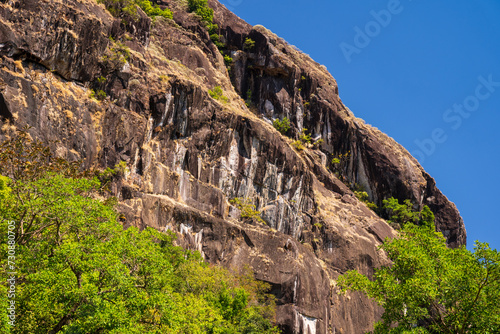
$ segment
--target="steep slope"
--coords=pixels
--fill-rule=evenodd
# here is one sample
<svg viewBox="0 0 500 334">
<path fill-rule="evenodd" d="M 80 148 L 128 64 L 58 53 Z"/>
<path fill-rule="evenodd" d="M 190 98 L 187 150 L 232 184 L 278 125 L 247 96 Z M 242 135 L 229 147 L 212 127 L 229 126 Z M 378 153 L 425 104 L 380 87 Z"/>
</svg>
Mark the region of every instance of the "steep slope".
<svg viewBox="0 0 500 334">
<path fill-rule="evenodd" d="M 264 28 L 250 26 L 214 0 L 209 2 L 225 46 L 223 51 L 232 56 L 233 62 L 228 72 L 222 56 L 197 16 L 187 12 L 186 2 L 181 0 L 157 1 L 173 11 L 174 19 L 150 18 L 139 9 L 134 20 L 116 18 L 93 0 L 34 0 L 10 1 L 0 3 L 0 115 L 2 119 L 1 137 L 10 136 L 14 129 L 29 125 L 31 135 L 46 140 L 61 157 L 84 160 L 84 167 L 107 167 L 126 160 L 131 172 L 112 187 L 124 216 L 124 225 L 149 226 L 177 231 L 184 246 L 200 250 L 208 261 L 237 269 L 248 263 L 260 279 L 271 283 L 278 302 L 277 321 L 286 333 L 361 333 L 369 329 L 381 313 L 381 309 L 361 295 L 340 296 L 336 294 L 335 279 L 346 270 L 357 269 L 367 274 L 388 261 L 377 247 L 387 237 L 395 235 L 395 231 L 354 196 L 352 191 L 334 175 L 331 160 L 341 154 L 348 154 L 343 172 L 346 183 L 361 185 L 379 206 L 385 198 L 411 199 L 417 210 L 427 204 L 436 215 L 436 225 L 453 248 L 466 243 L 465 227 L 457 210 L 436 187 L 434 181 L 408 152 L 389 137 L 354 117 L 339 99 L 337 84 L 327 70 Z M 239 212 L 228 201 L 234 197 L 250 198 L 261 212 L 266 224 L 239 219 Z M 291 144 L 304 128 L 323 143 L 316 148 L 294 149 Z M 286 138 L 271 125 L 273 119 L 287 117 L 293 122 Z M 216 86 L 221 87 L 228 102 L 212 98 L 208 92 Z M 248 37 L 255 41 L 255 47 L 244 49 L 244 41 Z M 91 98 L 91 88 L 103 101 Z"/>
</svg>

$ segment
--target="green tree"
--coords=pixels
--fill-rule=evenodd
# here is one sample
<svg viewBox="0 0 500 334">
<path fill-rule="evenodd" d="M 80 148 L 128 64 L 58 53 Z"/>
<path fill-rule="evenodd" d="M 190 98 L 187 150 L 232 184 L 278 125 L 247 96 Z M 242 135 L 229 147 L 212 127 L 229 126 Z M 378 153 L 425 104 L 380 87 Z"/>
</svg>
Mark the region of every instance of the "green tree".
<svg viewBox="0 0 500 334">
<path fill-rule="evenodd" d="M 0 250 L 0 309 L 2 333 L 57 333 L 228 333 L 251 332 L 256 320 L 259 328 L 266 328 L 261 333 L 276 333 L 276 328 L 272 326 L 274 300 L 259 290 L 259 300 L 252 299 L 254 291 L 252 284 L 243 282 L 241 277 L 226 270 L 203 262 L 200 255 L 173 245 L 174 235 L 161 233 L 150 228 L 140 231 L 132 226 L 126 230 L 117 222 L 113 198 L 103 199 L 98 172 L 78 173 L 78 163 L 73 164 L 51 156 L 50 150 L 37 141 L 32 141 L 26 132 L 22 132 L 19 136 L 0 145 L 0 227 L 1 236 L 6 236 L 10 220 L 15 222 L 16 284 L 15 299 L 8 299 L 7 292 L 7 243 L 2 242 Z M 12 300 L 16 302 L 16 326 L 10 329 L 7 320 L 7 303 Z M 123 163 L 117 165 L 117 170 L 126 168 Z"/>
<path fill-rule="evenodd" d="M 387 240 L 382 247 L 393 264 L 376 269 L 373 281 L 353 270 L 339 277 L 338 283 L 343 293 L 348 290 L 359 291 L 376 300 L 385 310 L 381 321 L 376 324 L 374 333 L 450 333 L 459 334 L 472 333 L 491 334 L 500 332 L 500 314 L 498 305 L 500 304 L 500 253 L 489 248 L 488 244 L 476 242 L 473 253 L 463 247 L 452 249 L 448 248 L 444 237 L 430 228 L 417 226 L 409 222 L 402 229 L 398 238 Z"/>
<path fill-rule="evenodd" d="M 410 223 L 416 224 L 421 226 L 434 227 L 434 215 L 428 206 L 423 207 L 422 211 L 414 211 L 412 202 L 408 199 L 405 200 L 403 204 L 400 204 L 398 200 L 392 197 L 383 201 L 383 207 L 387 212 L 389 217 L 388 221 L 390 224 L 398 229 L 407 224 Z"/>
</svg>

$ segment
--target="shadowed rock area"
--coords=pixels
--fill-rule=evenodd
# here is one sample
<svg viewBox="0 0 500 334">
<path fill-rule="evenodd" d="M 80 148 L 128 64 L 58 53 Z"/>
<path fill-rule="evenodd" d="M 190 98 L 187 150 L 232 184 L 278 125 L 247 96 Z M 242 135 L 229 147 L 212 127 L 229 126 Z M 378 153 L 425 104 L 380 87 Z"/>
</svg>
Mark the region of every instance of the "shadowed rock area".
<svg viewBox="0 0 500 334">
<path fill-rule="evenodd" d="M 466 243 L 465 227 L 457 209 L 437 188 L 434 181 L 408 152 L 391 138 L 355 117 L 339 98 L 337 83 L 325 68 L 263 27 L 248 25 L 215 0 L 209 0 L 224 46 L 221 51 L 234 59 L 229 67 L 198 17 L 187 11 L 186 2 L 179 0 L 157 1 L 160 7 L 172 9 L 173 20 L 147 17 L 140 9 L 132 22 L 116 18 L 94 0 L 12 0 L 0 2 L 0 140 L 10 136 L 16 128 L 31 125 L 30 134 L 49 143 L 57 155 L 72 160 L 81 159 L 86 167 L 106 168 L 125 160 L 130 170 L 123 179 L 112 185 L 112 191 L 118 198 L 126 226 L 151 226 L 163 231 L 168 229 L 178 232 L 180 244 L 200 251 L 207 261 L 236 269 L 249 263 L 260 280 L 270 283 L 277 300 L 277 322 L 284 333 L 364 333 L 382 314 L 381 308 L 358 293 L 338 296 L 335 279 L 350 268 L 371 275 L 376 267 L 387 263 L 386 255 L 377 248 L 385 238 L 397 235 L 389 225 L 355 197 L 351 188 L 362 187 L 378 206 L 386 198 L 411 199 L 416 210 L 428 205 L 436 216 L 436 228 L 444 234 L 452 248 Z M 240 219 L 239 211 L 228 201 L 234 197 L 249 198 L 261 213 L 265 224 L 249 219 Z M 304 129 L 322 143 L 298 151 L 292 144 Z M 292 122 L 285 137 L 273 127 L 272 120 L 285 118 Z M 219 85 L 228 101 L 213 99 L 208 92 Z M 347 153 L 340 176 L 331 159 Z M 248 37 L 256 43 L 250 49 L 243 44 Z"/>
</svg>

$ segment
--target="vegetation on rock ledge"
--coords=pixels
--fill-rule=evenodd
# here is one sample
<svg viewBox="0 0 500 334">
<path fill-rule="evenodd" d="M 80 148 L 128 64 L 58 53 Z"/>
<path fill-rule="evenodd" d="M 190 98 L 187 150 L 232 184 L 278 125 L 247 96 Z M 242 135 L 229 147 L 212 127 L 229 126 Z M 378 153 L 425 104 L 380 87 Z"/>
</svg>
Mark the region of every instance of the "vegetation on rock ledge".
<svg viewBox="0 0 500 334">
<path fill-rule="evenodd" d="M 245 218 L 254 219 L 258 222 L 263 224 L 266 222 L 262 219 L 261 215 L 261 212 L 256 210 L 256 206 L 252 204 L 252 203 L 251 199 L 247 198 L 235 198 L 230 200 L 230 203 L 236 207 L 241 213 L 241 218 Z"/>
<path fill-rule="evenodd" d="M 282 135 L 285 135 L 287 133 L 291 126 L 290 127 L 290 122 L 288 118 L 284 116 L 283 120 L 280 121 L 279 119 L 274 120 L 273 123 L 274 128 L 279 131 Z"/>
<path fill-rule="evenodd" d="M 207 0 L 188 0 L 188 7 L 189 11 L 197 14 L 200 18 L 202 22 L 204 22 L 210 35 L 217 33 L 218 28 L 217 24 L 213 24 L 214 13 L 213 9 L 208 6 Z"/>
<path fill-rule="evenodd" d="M 172 12 L 167 8 L 162 10 L 159 6 L 155 4 L 153 5 L 151 1 L 147 0 L 96 0 L 100 3 L 103 3 L 106 7 L 106 8 L 113 16 L 118 17 L 125 15 L 129 15 L 135 19 L 137 18 L 137 9 L 136 5 L 144 11 L 148 16 L 153 17 L 160 16 L 169 19 L 173 19 Z"/>
<path fill-rule="evenodd" d="M 383 200 L 384 208 L 388 214 L 388 223 L 395 228 L 398 229 L 410 223 L 421 226 L 424 226 L 429 228 L 434 227 L 434 220 L 435 218 L 433 213 L 428 206 L 424 206 L 421 211 L 413 211 L 413 205 L 409 199 L 406 199 L 403 204 L 399 204 L 399 201 L 396 199 L 391 197 L 390 199 Z"/>
<path fill-rule="evenodd" d="M 226 103 L 228 102 L 228 98 L 225 96 L 223 91 L 221 87 L 219 86 L 215 86 L 213 89 L 208 91 L 210 96 L 215 99 L 223 102 Z"/>
</svg>

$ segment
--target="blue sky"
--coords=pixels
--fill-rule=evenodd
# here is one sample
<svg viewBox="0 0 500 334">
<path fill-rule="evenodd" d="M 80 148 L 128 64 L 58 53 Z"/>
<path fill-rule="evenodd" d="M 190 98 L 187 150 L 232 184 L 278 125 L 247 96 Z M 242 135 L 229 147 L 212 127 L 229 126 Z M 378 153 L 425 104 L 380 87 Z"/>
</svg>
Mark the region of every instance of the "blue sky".
<svg viewBox="0 0 500 334">
<path fill-rule="evenodd" d="M 340 98 L 357 116 L 386 133 L 407 148 L 421 163 L 447 197 L 457 205 L 465 222 L 468 236 L 468 248 L 472 249 L 474 241 L 488 242 L 492 248 L 500 249 L 500 219 L 496 209 L 500 206 L 500 179 L 498 175 L 500 159 L 500 138 L 498 134 L 500 123 L 500 0 L 465 0 L 443 1 L 396 0 L 355 2 L 324 0 L 305 1 L 221 0 L 223 4 L 252 25 L 261 24 L 311 56 L 316 61 L 326 66 L 338 82 Z"/>
</svg>

